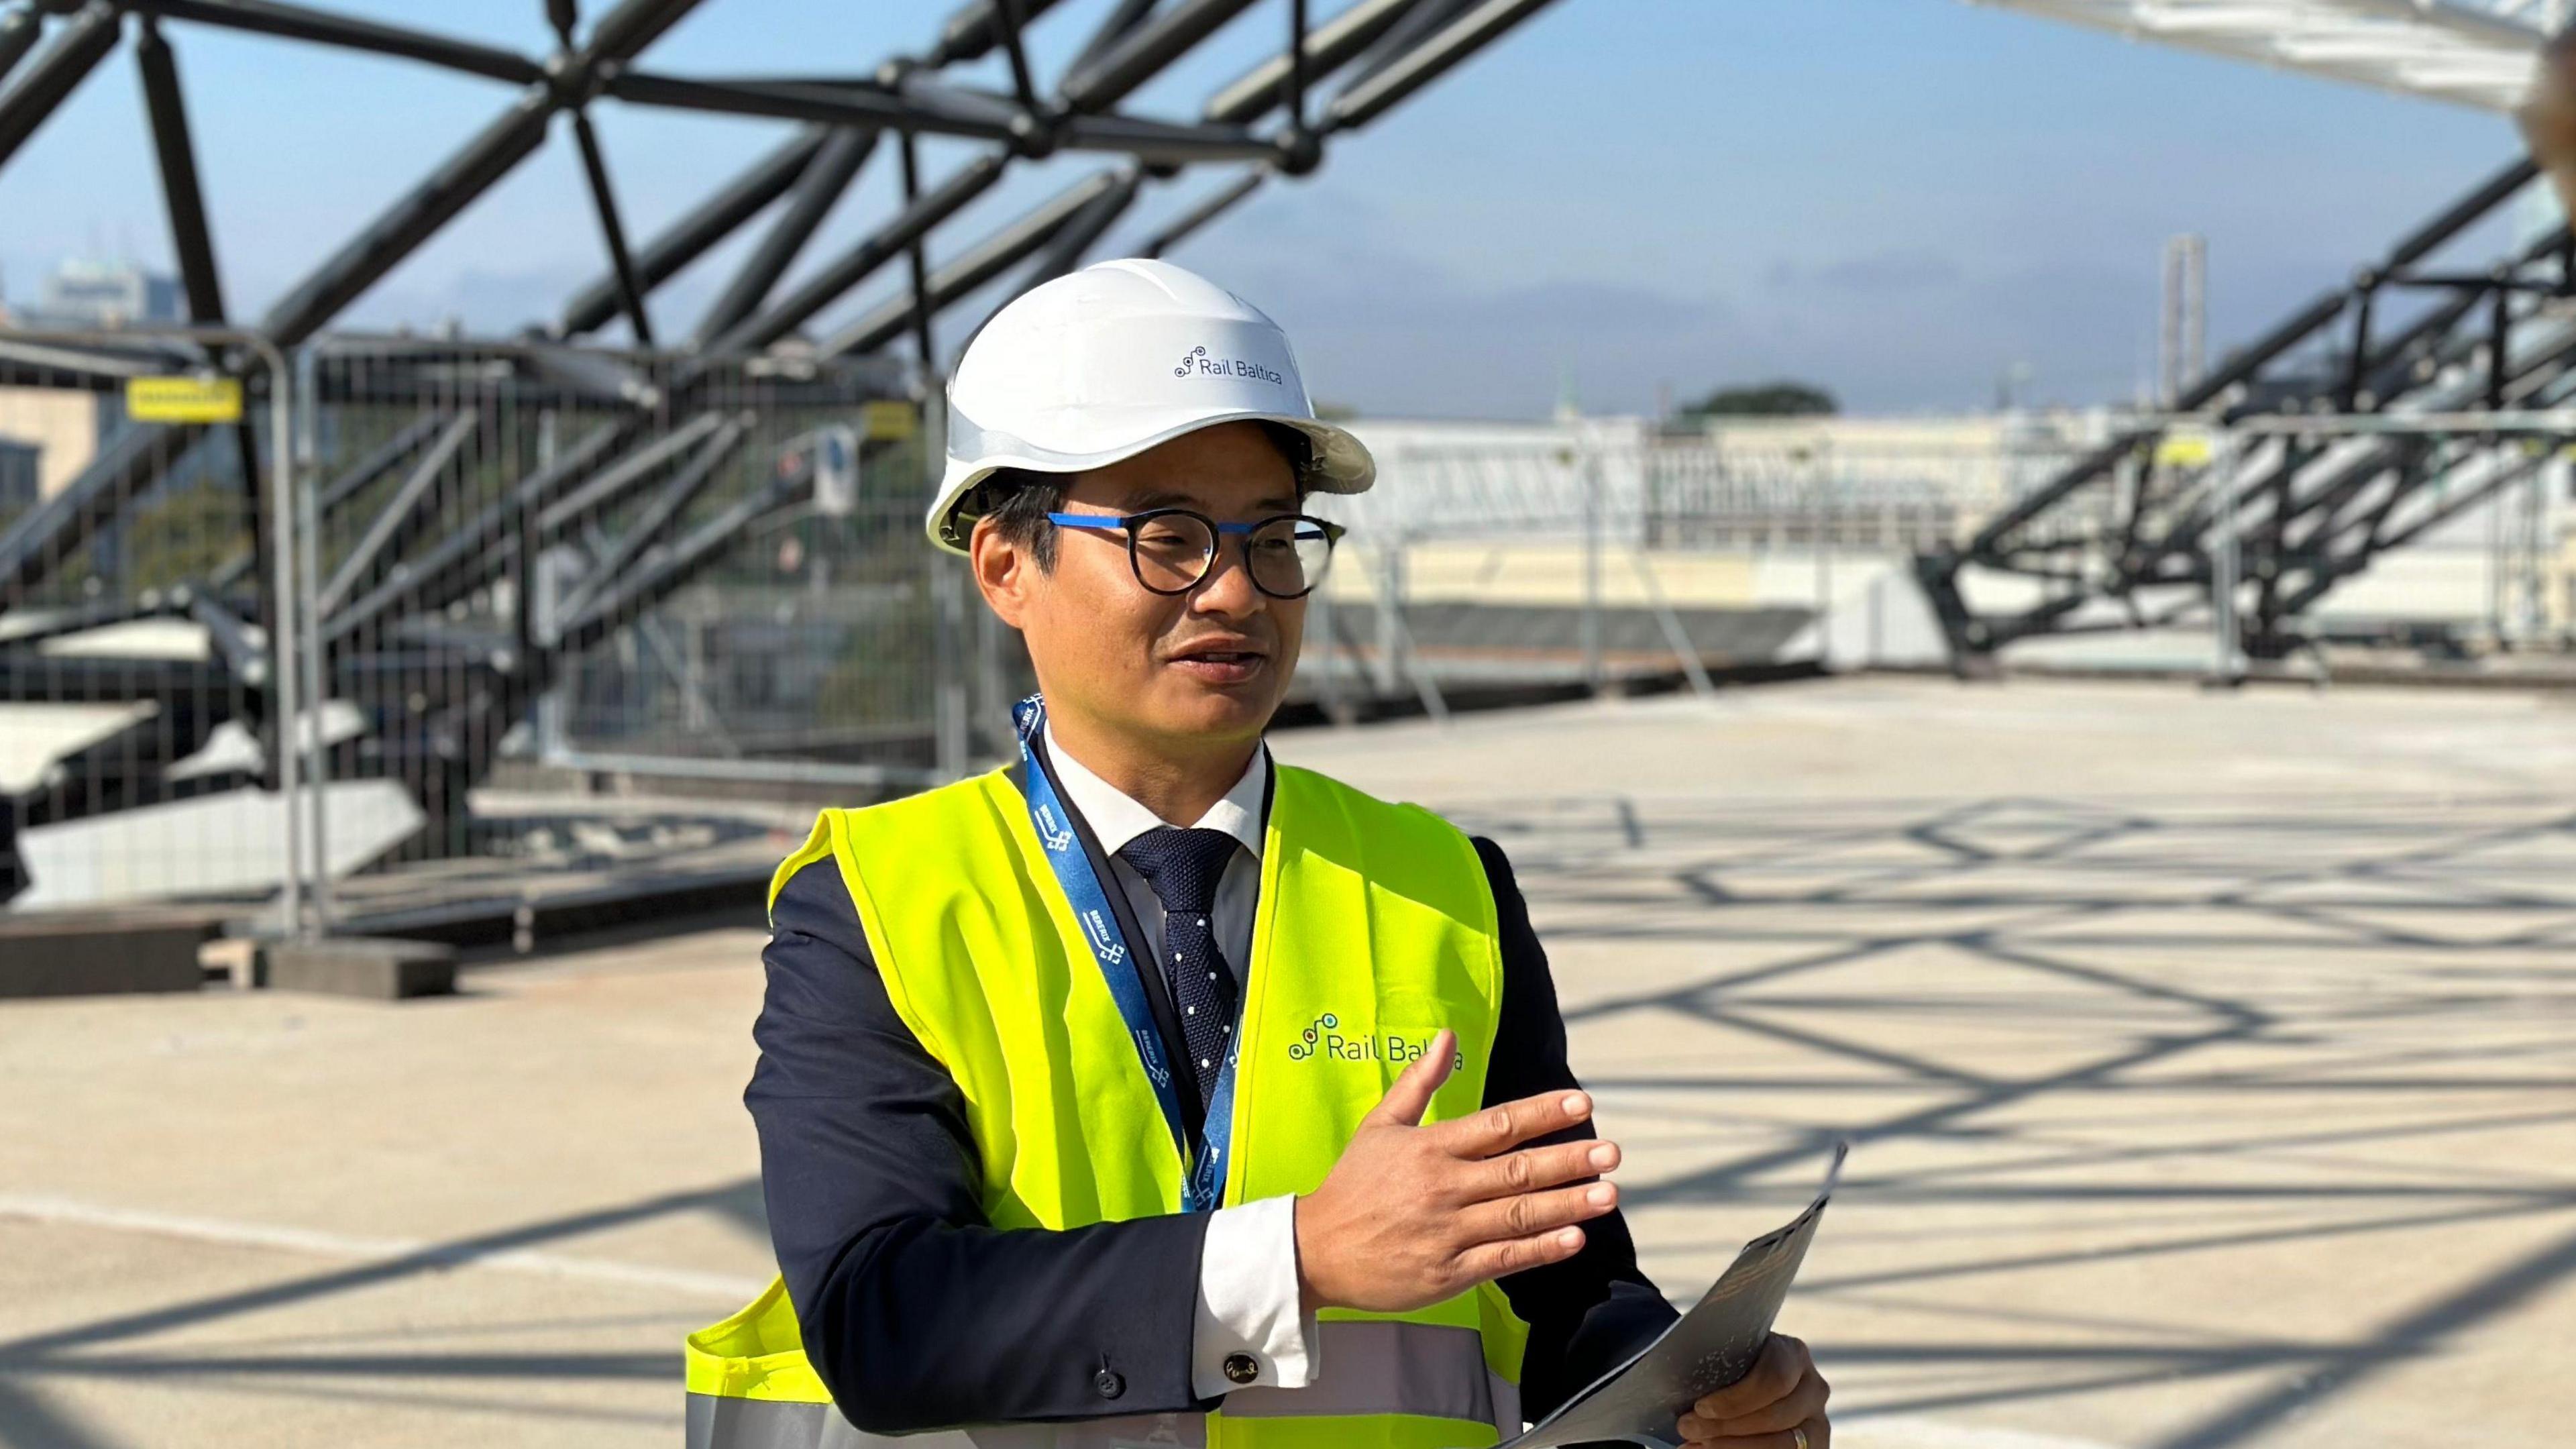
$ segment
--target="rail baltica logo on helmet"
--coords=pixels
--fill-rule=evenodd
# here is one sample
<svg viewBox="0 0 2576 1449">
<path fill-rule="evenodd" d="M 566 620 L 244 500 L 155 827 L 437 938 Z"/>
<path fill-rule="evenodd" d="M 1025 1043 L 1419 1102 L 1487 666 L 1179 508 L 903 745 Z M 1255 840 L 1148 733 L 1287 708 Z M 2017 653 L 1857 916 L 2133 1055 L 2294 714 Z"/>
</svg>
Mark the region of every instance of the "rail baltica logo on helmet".
<svg viewBox="0 0 2576 1449">
<path fill-rule="evenodd" d="M 1337 1061 L 1386 1061 L 1405 1066 L 1423 1057 L 1437 1034 L 1436 1028 L 1413 1033 L 1389 1031 L 1372 1034 L 1343 1033 L 1336 1013 L 1326 1012 L 1316 1017 L 1287 1048 L 1291 1061 L 1304 1061 L 1319 1055 Z M 1463 1049 L 1457 1053 L 1452 1067 L 1464 1069 Z"/>
<path fill-rule="evenodd" d="M 1204 345 L 1193 347 L 1174 370 L 1177 377 L 1204 376 L 1226 376 L 1256 379 L 1275 385 L 1284 385 L 1285 377 L 1278 371 L 1248 359 L 1211 357 Z"/>
</svg>

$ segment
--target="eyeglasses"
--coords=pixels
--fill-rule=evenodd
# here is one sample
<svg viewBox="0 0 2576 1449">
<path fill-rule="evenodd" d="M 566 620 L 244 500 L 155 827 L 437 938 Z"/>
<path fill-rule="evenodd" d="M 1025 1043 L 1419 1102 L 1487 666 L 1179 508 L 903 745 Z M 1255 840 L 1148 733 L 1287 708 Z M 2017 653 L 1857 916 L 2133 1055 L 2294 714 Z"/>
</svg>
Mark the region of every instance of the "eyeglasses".
<svg viewBox="0 0 2576 1449">
<path fill-rule="evenodd" d="M 1294 599 L 1308 594 L 1328 572 L 1334 546 L 1346 530 L 1339 524 L 1306 515 L 1282 514 L 1248 523 L 1220 523 L 1185 508 L 1159 508 L 1121 516 L 1050 511 L 1046 518 L 1064 528 L 1125 531 L 1131 566 L 1140 584 L 1154 593 L 1170 596 L 1188 593 L 1209 575 L 1223 536 L 1242 536 L 1247 575 L 1258 591 L 1273 598 Z"/>
</svg>

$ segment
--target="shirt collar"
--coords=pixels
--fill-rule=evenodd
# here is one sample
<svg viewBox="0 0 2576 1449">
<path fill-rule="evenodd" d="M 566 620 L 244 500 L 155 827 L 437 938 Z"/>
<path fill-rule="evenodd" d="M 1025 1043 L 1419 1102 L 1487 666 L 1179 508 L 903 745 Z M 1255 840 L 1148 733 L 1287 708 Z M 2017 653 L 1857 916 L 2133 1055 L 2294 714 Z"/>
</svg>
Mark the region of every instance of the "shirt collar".
<svg viewBox="0 0 2576 1449">
<path fill-rule="evenodd" d="M 1072 806 L 1090 826 L 1104 852 L 1113 855 L 1145 832 L 1168 824 L 1143 805 L 1117 790 L 1062 748 L 1049 725 L 1043 741 L 1058 784 Z M 1217 829 L 1235 838 L 1258 861 L 1263 852 L 1264 808 L 1269 776 L 1269 757 L 1265 741 L 1256 750 L 1240 779 L 1193 824 L 1193 828 Z"/>
</svg>

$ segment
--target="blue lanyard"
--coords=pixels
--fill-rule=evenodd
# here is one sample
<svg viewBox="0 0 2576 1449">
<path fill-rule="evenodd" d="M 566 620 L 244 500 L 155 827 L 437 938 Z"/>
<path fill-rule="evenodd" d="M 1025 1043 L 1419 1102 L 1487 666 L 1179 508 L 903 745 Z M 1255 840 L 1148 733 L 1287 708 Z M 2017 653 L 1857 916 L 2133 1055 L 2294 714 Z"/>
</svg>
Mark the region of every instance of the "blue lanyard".
<svg viewBox="0 0 2576 1449">
<path fill-rule="evenodd" d="M 1084 937 L 1129 1031 L 1175 1143 L 1186 1163 L 1181 1211 L 1213 1211 L 1222 1199 L 1231 1129 L 1231 1104 L 1240 1033 L 1230 1037 L 1197 1145 L 1189 1141 L 1170 1062 L 1144 992 L 1140 971 L 1148 968 L 1130 952 L 1102 884 L 1046 769 L 1036 760 L 1033 743 L 1045 725 L 1043 698 L 1033 694 L 1014 706 L 1014 718 L 1026 774 L 1025 798 L 1034 829 L 1083 930 Z"/>
</svg>

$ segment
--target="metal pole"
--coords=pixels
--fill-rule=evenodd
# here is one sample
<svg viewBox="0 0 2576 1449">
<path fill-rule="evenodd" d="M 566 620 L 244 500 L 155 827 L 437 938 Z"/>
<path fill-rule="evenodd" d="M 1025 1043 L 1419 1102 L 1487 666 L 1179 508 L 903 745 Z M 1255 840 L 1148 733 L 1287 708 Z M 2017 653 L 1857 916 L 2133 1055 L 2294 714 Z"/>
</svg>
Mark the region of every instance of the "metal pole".
<svg viewBox="0 0 2576 1449">
<path fill-rule="evenodd" d="M 1403 630 L 1400 609 L 1405 590 L 1403 581 L 1404 545 L 1392 532 L 1378 550 L 1375 588 L 1377 608 L 1377 655 L 1373 688 L 1380 697 L 1395 694 L 1399 684 Z"/>
<path fill-rule="evenodd" d="M 2241 563 L 2237 519 L 2237 465 L 2240 447 L 2233 435 L 2222 435 L 2212 453 L 2213 519 L 2211 550 L 2211 605 L 2214 653 L 2212 683 L 2232 688 L 2242 682 L 2243 670 L 2236 605 Z"/>
<path fill-rule="evenodd" d="M 295 496 L 291 372 L 280 350 L 265 337 L 245 333 L 240 339 L 261 357 L 268 374 L 271 410 L 271 477 L 273 518 L 282 534 L 273 550 L 274 630 L 268 642 L 274 706 L 272 725 L 277 733 L 278 784 L 285 836 L 285 870 L 280 901 L 282 933 L 289 939 L 305 939 L 300 876 L 303 862 L 297 732 L 302 722 L 297 641 L 300 613 L 296 599 Z"/>
<path fill-rule="evenodd" d="M 315 359 L 310 348 L 298 348 L 296 369 L 299 409 L 294 454 L 302 485 L 298 490 L 300 506 L 291 542 L 296 553 L 302 591 L 297 596 L 296 615 L 303 627 L 299 645 L 303 670 L 302 693 L 310 703 L 313 727 L 302 735 L 309 753 L 307 792 L 312 839 L 314 932 L 328 936 L 335 912 L 327 843 L 329 761 L 325 719 L 326 684 L 317 599 L 320 577 L 318 557 L 318 493 L 320 481 L 318 450 L 318 385 Z"/>
<path fill-rule="evenodd" d="M 1597 452 L 1588 440 L 1582 444 L 1584 501 L 1583 604 L 1580 617 L 1580 635 L 1583 675 L 1587 687 L 1597 695 L 1605 689 L 1606 675 L 1601 613 L 1602 595 L 1601 562 L 1603 519 L 1602 481 Z"/>
<path fill-rule="evenodd" d="M 1639 582 L 1670 648 L 1675 652 L 1679 663 L 1694 693 L 1704 700 L 1714 700 L 1717 691 L 1695 644 L 1660 588 L 1645 548 L 1641 544 L 1628 550 Z"/>
<path fill-rule="evenodd" d="M 1831 629 L 1833 607 L 1832 544 L 1834 471 L 1831 461 L 1831 443 L 1822 440 L 1817 447 L 1818 471 L 1811 495 L 1815 503 L 1810 535 L 1816 552 L 1816 596 L 1815 615 L 1819 667 L 1830 670 L 1832 664 Z"/>
</svg>

